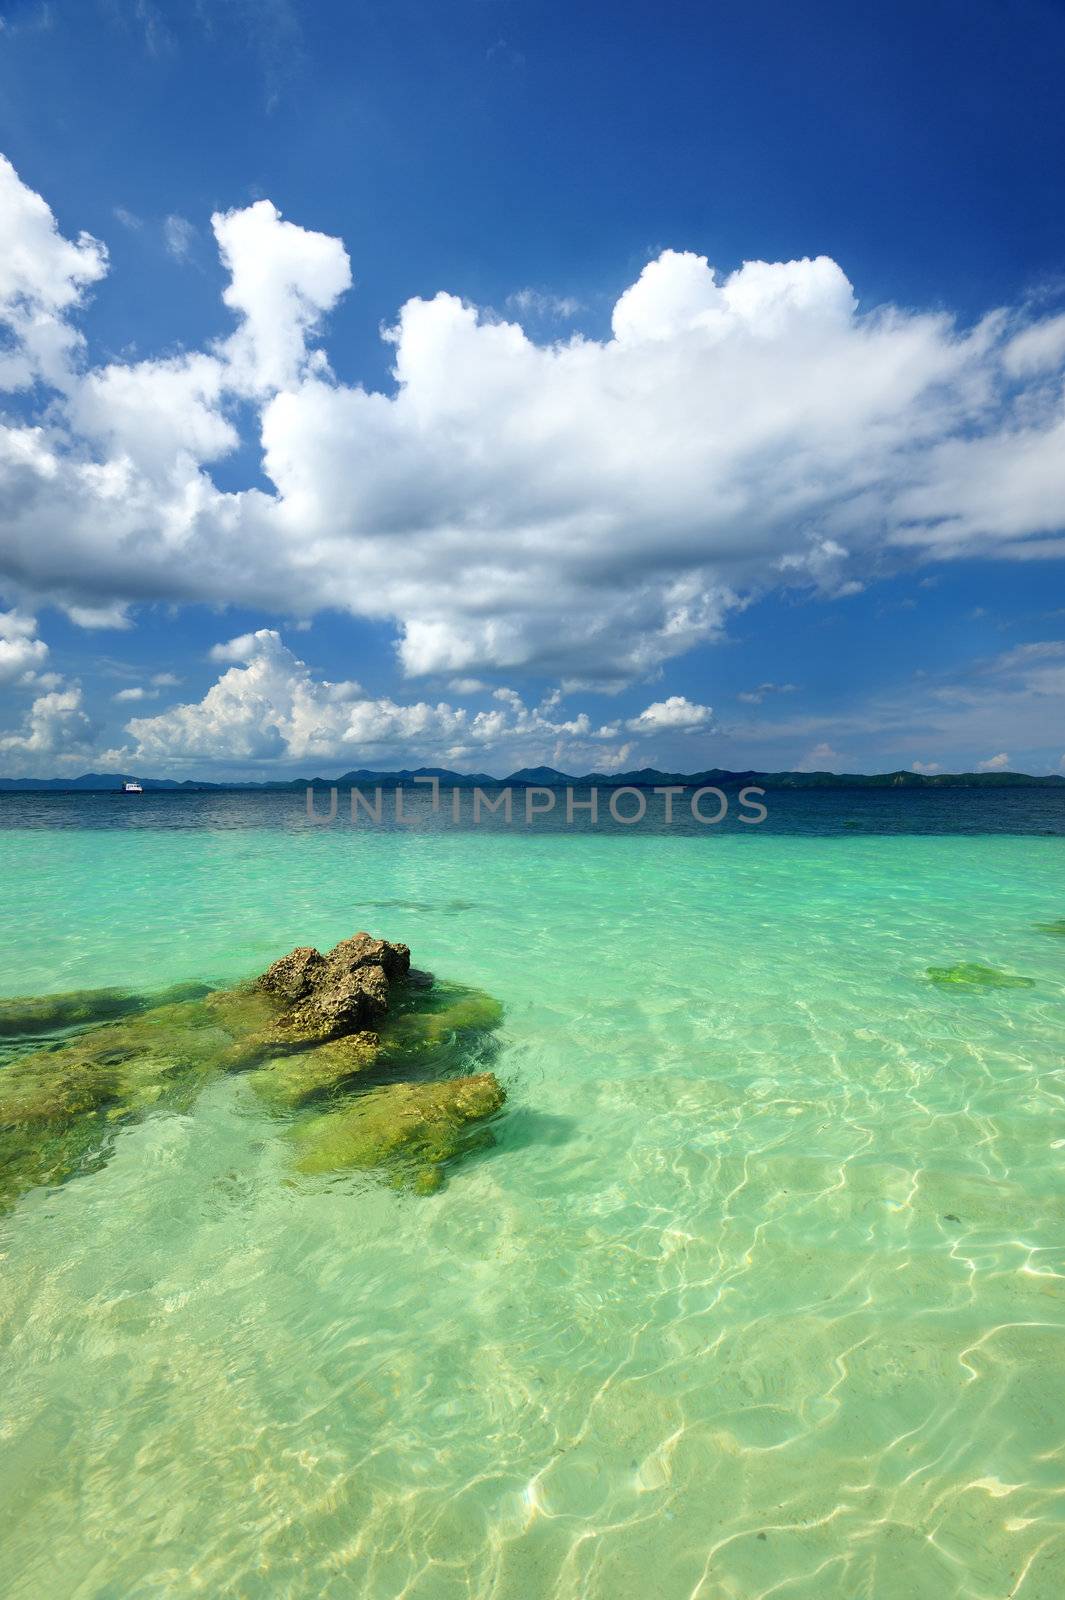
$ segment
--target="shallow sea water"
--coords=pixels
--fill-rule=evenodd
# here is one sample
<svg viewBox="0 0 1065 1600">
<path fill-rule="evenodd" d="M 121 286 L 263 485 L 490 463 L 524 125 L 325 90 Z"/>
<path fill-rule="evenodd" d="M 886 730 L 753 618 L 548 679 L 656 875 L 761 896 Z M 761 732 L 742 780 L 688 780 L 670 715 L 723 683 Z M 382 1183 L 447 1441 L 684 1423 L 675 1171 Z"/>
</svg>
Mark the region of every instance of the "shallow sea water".
<svg viewBox="0 0 1065 1600">
<path fill-rule="evenodd" d="M 496 1069 L 510 1096 L 494 1149 L 470 1157 L 437 1196 L 415 1197 L 364 1178 L 293 1183 L 281 1140 L 238 1076 L 215 1082 L 189 1116 L 156 1116 L 121 1133 L 103 1170 L 24 1198 L 0 1224 L 0 1594 L 20 1600 L 359 1597 L 413 1600 L 764 1600 L 1059 1600 L 1065 1585 L 1065 940 L 1035 927 L 1065 916 L 1065 850 L 1059 837 L 772 833 L 702 835 L 91 827 L 0 829 L 2 992 L 244 977 L 298 942 L 327 946 L 361 927 L 410 944 L 417 964 L 492 992 L 507 1008 Z M 981 961 L 1036 979 L 1029 989 L 943 990 L 923 980 L 927 966 Z"/>
</svg>

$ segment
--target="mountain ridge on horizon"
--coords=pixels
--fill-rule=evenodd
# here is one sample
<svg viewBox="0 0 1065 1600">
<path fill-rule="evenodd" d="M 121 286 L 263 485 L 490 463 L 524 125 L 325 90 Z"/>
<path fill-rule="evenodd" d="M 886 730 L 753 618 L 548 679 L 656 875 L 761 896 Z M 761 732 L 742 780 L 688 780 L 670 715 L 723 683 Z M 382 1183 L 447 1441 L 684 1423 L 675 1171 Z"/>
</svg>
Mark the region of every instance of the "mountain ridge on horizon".
<svg viewBox="0 0 1065 1600">
<path fill-rule="evenodd" d="M 615 774 L 568 774 L 547 766 L 521 768 L 501 779 L 485 773 L 462 773 L 439 767 L 404 769 L 352 769 L 334 778 L 302 777 L 290 779 L 230 780 L 138 778 L 126 773 L 86 773 L 74 778 L 0 778 L 0 793 L 37 792 L 119 792 L 125 782 L 138 781 L 151 792 L 294 791 L 370 784 L 384 787 L 424 780 L 436 779 L 442 784 L 463 788 L 566 787 L 653 788 L 657 786 L 709 787 L 748 784 L 768 788 L 945 788 L 1057 787 L 1065 784 L 1065 775 L 1016 773 L 1009 771 L 921 774 L 903 769 L 874 774 L 838 773 L 827 771 L 705 769 L 692 773 L 665 772 L 648 767 Z"/>
</svg>

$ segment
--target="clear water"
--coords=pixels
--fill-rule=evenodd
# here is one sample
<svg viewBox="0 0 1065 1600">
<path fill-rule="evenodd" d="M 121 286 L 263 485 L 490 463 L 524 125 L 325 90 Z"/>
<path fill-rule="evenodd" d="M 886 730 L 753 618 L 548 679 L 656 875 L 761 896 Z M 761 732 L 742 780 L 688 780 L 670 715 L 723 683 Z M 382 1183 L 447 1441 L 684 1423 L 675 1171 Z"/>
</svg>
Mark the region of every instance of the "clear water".
<svg viewBox="0 0 1065 1600">
<path fill-rule="evenodd" d="M 203 799 L 193 825 L 126 823 L 121 800 L 79 797 L 67 825 L 41 824 L 34 802 L 10 800 L 0 838 L 2 991 L 12 993 L 248 975 L 297 942 L 327 945 L 361 927 L 409 942 L 420 965 L 495 993 L 507 1007 L 498 1071 L 510 1095 L 495 1150 L 474 1156 L 435 1197 L 414 1197 L 361 1178 L 293 1187 L 282 1144 L 237 1076 L 214 1084 L 190 1116 L 157 1116 L 121 1133 L 109 1165 L 56 1191 L 30 1193 L 1 1223 L 0 1594 L 27 1600 L 213 1596 L 399 1599 L 922 1600 L 1059 1600 L 1065 1589 L 1065 941 L 1034 926 L 1065 916 L 1065 849 L 1016 798 L 985 813 L 1023 823 L 983 836 L 842 829 L 855 806 L 825 801 L 818 826 L 725 834 L 388 831 L 237 825 Z M 926 966 L 978 961 L 1035 978 L 1031 988 L 947 992 L 922 981 Z"/>
</svg>

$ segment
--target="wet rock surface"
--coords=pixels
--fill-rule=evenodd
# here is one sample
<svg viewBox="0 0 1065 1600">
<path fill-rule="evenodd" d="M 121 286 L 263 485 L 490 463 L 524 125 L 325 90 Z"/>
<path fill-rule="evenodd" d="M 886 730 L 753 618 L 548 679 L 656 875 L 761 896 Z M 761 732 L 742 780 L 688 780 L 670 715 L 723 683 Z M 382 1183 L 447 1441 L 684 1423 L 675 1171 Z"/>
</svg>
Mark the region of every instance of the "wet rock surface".
<svg viewBox="0 0 1065 1600">
<path fill-rule="evenodd" d="M 470 1129 L 501 1110 L 505 1093 L 491 1072 L 433 1083 L 397 1083 L 367 1093 L 345 1106 L 295 1127 L 291 1135 L 297 1149 L 296 1168 L 305 1174 L 328 1173 L 354 1168 L 371 1169 L 390 1163 L 394 1182 L 428 1193 L 441 1186 L 445 1166 L 473 1145 L 482 1128 Z"/>
<path fill-rule="evenodd" d="M 272 965 L 254 987 L 275 1000 L 280 1008 L 268 1027 L 240 1042 L 234 1052 L 233 1064 L 324 1043 L 364 1031 L 387 1014 L 392 982 L 406 978 L 410 968 L 410 953 L 406 945 L 392 944 L 363 933 L 340 943 L 324 956 L 311 947 L 299 947 Z"/>
<path fill-rule="evenodd" d="M 335 1040 L 265 1064 L 249 1073 L 249 1084 L 264 1102 L 275 1109 L 294 1109 L 319 1097 L 326 1092 L 340 1089 L 357 1075 L 370 1071 L 376 1066 L 380 1053 L 378 1036 L 372 1033 L 361 1033 Z"/>
<path fill-rule="evenodd" d="M 439 1186 L 446 1167 L 474 1144 L 469 1125 L 483 1124 L 502 1107 L 504 1092 L 490 1071 L 471 1071 L 490 1059 L 503 1010 L 492 997 L 411 970 L 409 948 L 358 933 L 324 955 L 308 946 L 293 950 L 248 984 L 222 991 L 186 984 L 152 997 L 111 989 L 0 1002 L 0 1031 L 6 1062 L 0 1066 L 0 1203 L 8 1204 L 31 1186 L 58 1183 L 103 1164 L 121 1127 L 153 1112 L 186 1112 L 213 1078 L 239 1071 L 265 1109 L 289 1123 L 296 1171 L 309 1174 L 389 1167 L 398 1182 L 426 1192 Z M 31 1036 L 62 1030 L 64 1036 L 31 1046 Z"/>
</svg>

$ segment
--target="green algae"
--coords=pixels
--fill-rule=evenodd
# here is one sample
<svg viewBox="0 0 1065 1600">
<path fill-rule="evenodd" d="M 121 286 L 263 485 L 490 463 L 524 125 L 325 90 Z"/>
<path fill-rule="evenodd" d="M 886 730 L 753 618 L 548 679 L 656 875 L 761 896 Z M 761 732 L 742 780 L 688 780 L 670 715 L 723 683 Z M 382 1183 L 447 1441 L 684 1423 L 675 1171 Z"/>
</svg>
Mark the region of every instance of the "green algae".
<svg viewBox="0 0 1065 1600">
<path fill-rule="evenodd" d="M 491 1072 L 434 1083 L 397 1083 L 373 1090 L 342 1107 L 295 1126 L 289 1136 L 296 1143 L 296 1170 L 305 1175 L 389 1168 L 393 1182 L 428 1194 L 441 1185 L 445 1167 L 476 1145 L 492 1141 L 484 1123 L 500 1110 L 505 1100 L 505 1092 Z"/>
<path fill-rule="evenodd" d="M 962 962 L 949 967 L 930 967 L 925 970 L 929 981 L 942 987 L 985 988 L 1034 988 L 1035 980 L 1028 977 L 1009 973 L 983 964 Z"/>
<path fill-rule="evenodd" d="M 354 1077 L 373 1068 L 378 1061 L 379 1047 L 376 1035 L 364 1033 L 327 1043 L 281 1059 L 275 1059 L 248 1073 L 246 1081 L 267 1105 L 277 1110 L 291 1110 L 323 1095 L 340 1089 Z"/>
<path fill-rule="evenodd" d="M 150 997 L 113 989 L 6 1001 L 5 1018 L 24 1035 L 63 1028 L 65 1036 L 18 1054 L 0 1069 L 0 1204 L 8 1204 L 32 1186 L 57 1184 L 107 1162 L 117 1130 L 154 1111 L 187 1112 L 210 1080 L 224 1073 L 246 1070 L 249 1085 L 269 1110 L 290 1118 L 307 1106 L 316 1110 L 304 1155 L 312 1170 L 379 1165 L 389 1160 L 409 1186 L 426 1193 L 439 1186 L 444 1166 L 472 1143 L 465 1124 L 482 1120 L 502 1104 L 502 1090 L 490 1075 L 455 1077 L 459 1062 L 473 1059 L 503 1016 L 493 997 L 456 985 L 433 987 L 431 978 L 397 979 L 392 992 L 395 1014 L 384 1019 L 384 1037 L 364 1028 L 321 1043 L 315 1026 L 286 1028 L 286 997 L 259 980 L 222 991 L 195 984 L 179 985 Z M 449 1075 L 444 1082 L 376 1086 L 382 1074 L 393 1079 L 404 1065 L 419 1077 Z M 358 936 L 318 962 L 346 958 L 353 970 L 369 936 Z M 331 1118 L 349 1119 L 340 1132 Z"/>
<path fill-rule="evenodd" d="M 7 1209 L 23 1194 L 33 1188 L 60 1185 L 73 1177 L 102 1168 L 109 1158 L 115 1128 L 99 1111 L 87 1113 L 68 1123 L 51 1123 L 35 1129 L 32 1143 L 27 1143 L 24 1129 L 0 1128 L 0 1208 Z"/>
<path fill-rule="evenodd" d="M 58 1072 L 38 1069 L 38 1065 L 31 1057 L 27 1065 L 4 1071 L 0 1096 L 0 1129 L 34 1128 L 44 1124 L 68 1122 L 84 1113 L 95 1111 L 105 1104 L 117 1101 L 120 1094 L 119 1076 L 112 1064 L 76 1058 Z"/>
<path fill-rule="evenodd" d="M 427 1056 L 438 1057 L 442 1051 L 452 1056 L 469 1050 L 481 1039 L 497 1030 L 503 1018 L 503 1008 L 497 1000 L 482 991 L 453 984 L 442 984 L 426 990 L 411 987 L 400 999 L 380 1031 L 382 1060 L 393 1064 L 414 1063 Z"/>
<path fill-rule="evenodd" d="M 216 1008 L 199 999 L 157 1006 L 137 1016 L 89 1028 L 56 1047 L 38 1049 L 10 1061 L 0 1072 L 0 1199 L 8 1201 L 35 1184 L 60 1182 L 82 1168 L 86 1159 L 104 1143 L 116 1126 L 154 1110 L 187 1111 L 209 1078 L 219 1071 L 232 1035 L 221 1023 Z"/>
<path fill-rule="evenodd" d="M 206 984 L 188 983 L 177 985 L 155 994 L 143 994 L 118 988 L 104 988 L 63 992 L 52 995 L 16 997 L 0 1000 L 0 1038 L 17 1038 L 58 1031 L 121 1018 L 181 1000 L 202 998 L 210 992 Z"/>
</svg>

